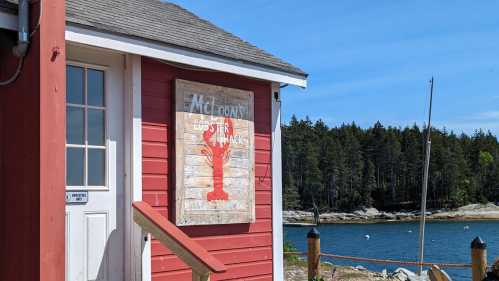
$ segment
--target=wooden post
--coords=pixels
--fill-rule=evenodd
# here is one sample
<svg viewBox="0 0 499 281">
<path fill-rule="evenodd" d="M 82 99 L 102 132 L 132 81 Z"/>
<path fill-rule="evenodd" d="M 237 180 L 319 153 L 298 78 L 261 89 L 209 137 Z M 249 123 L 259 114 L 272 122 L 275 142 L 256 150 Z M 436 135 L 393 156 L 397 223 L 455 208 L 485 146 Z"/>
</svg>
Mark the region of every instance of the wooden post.
<svg viewBox="0 0 499 281">
<path fill-rule="evenodd" d="M 472 281 L 481 281 L 485 279 L 487 272 L 487 257 L 486 244 L 480 237 L 476 237 L 471 243 L 471 249 L 472 271 Z"/>
<path fill-rule="evenodd" d="M 210 275 L 209 273 L 205 274 L 201 274 L 197 272 L 194 270 L 192 270 L 192 280 L 195 281 L 209 281 L 210 279 Z"/>
<path fill-rule="evenodd" d="M 307 235 L 308 245 L 308 280 L 312 280 L 312 279 L 320 277 L 320 234 L 318 230 L 314 227 L 309 231 Z"/>
</svg>

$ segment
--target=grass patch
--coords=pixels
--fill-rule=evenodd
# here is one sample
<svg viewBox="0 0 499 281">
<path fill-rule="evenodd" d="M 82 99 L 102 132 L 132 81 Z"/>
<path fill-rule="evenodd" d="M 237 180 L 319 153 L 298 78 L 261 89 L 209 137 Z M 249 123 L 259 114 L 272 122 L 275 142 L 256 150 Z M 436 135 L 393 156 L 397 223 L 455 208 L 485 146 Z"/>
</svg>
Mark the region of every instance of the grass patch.
<svg viewBox="0 0 499 281">
<path fill-rule="evenodd" d="M 289 241 L 285 241 L 283 245 L 283 249 L 284 253 L 289 252 L 298 252 L 297 248 L 295 247 L 293 243 Z M 293 262 L 304 261 L 297 255 L 288 255 L 284 254 L 284 260 L 288 262 Z M 298 265 L 297 263 L 296 265 Z M 306 265 L 306 262 L 305 263 Z"/>
</svg>

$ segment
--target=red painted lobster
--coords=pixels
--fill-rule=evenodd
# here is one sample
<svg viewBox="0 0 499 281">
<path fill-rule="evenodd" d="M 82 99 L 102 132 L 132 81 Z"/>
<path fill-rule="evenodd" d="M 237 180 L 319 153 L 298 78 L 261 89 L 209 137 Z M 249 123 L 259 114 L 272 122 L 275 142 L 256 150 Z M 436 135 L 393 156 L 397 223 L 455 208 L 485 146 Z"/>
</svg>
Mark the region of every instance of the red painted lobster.
<svg viewBox="0 0 499 281">
<path fill-rule="evenodd" d="M 203 149 L 202 152 L 207 158 L 213 170 L 213 191 L 207 193 L 207 201 L 221 200 L 228 201 L 228 193 L 223 190 L 223 166 L 229 160 L 230 152 L 229 148 L 230 144 L 230 140 L 234 132 L 232 121 L 230 117 L 225 117 L 223 126 L 219 126 L 218 124 L 213 124 L 209 125 L 208 129 L 204 131 L 203 136 L 207 149 Z M 215 134 L 215 139 L 213 142 L 212 138 Z"/>
</svg>

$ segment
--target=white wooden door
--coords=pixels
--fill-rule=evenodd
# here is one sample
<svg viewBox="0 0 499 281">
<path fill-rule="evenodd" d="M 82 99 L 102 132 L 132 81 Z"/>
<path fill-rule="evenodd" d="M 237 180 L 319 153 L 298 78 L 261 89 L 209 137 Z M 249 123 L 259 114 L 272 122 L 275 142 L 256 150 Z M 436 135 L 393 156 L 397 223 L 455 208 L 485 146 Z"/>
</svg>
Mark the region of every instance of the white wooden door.
<svg viewBox="0 0 499 281">
<path fill-rule="evenodd" d="M 124 91 L 123 80 L 123 59 L 121 55 L 76 47 L 68 47 L 67 80 L 67 93 L 66 176 L 66 281 L 104 280 L 109 281 L 122 281 L 124 277 L 124 187 L 123 102 Z M 67 198 L 72 195 L 81 202 L 69 203 Z"/>
</svg>

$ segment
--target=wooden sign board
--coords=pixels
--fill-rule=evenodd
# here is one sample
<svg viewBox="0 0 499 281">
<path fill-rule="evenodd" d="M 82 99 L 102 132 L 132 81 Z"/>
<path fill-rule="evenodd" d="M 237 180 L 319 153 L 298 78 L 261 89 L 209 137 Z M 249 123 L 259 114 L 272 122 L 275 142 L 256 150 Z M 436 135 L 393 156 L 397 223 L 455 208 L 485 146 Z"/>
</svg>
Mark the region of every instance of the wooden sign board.
<svg viewBox="0 0 499 281">
<path fill-rule="evenodd" d="M 201 225 L 247 223 L 254 222 L 255 218 L 254 133 L 254 92 L 176 79 L 176 152 L 176 225 Z"/>
</svg>

